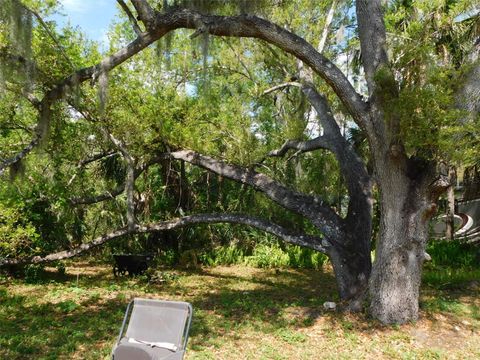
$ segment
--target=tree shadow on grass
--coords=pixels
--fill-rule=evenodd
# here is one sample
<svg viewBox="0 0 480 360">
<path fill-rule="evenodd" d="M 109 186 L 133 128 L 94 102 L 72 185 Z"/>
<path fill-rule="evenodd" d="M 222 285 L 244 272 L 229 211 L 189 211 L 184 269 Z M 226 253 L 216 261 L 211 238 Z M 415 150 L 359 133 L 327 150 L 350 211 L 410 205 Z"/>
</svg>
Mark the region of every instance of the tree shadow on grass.
<svg viewBox="0 0 480 360">
<path fill-rule="evenodd" d="M 212 272 L 208 272 L 207 276 L 215 278 L 218 282 L 216 287 L 195 296 L 191 299 L 194 309 L 194 320 L 192 328 L 190 346 L 196 350 L 200 350 L 207 346 L 214 344 L 221 338 L 229 337 L 235 338 L 239 332 L 255 331 L 256 335 L 260 333 L 275 336 L 279 334 L 284 335 L 283 330 L 289 329 L 293 331 L 313 325 L 318 318 L 324 314 L 323 301 L 330 301 L 338 297 L 333 276 L 329 273 L 324 273 L 316 271 L 280 271 L 277 275 L 273 272 L 266 274 L 261 272 L 257 277 L 247 279 L 243 276 L 219 274 Z M 246 290 L 231 287 L 232 283 L 237 284 L 241 283 L 254 284 L 255 288 Z"/>
<path fill-rule="evenodd" d="M 2 275 L 7 278 L 16 279 L 21 281 L 24 280 L 28 283 L 40 284 L 44 284 L 52 282 L 65 283 L 75 283 L 79 277 L 83 280 L 89 279 L 92 282 L 96 282 L 113 278 L 113 266 L 108 266 L 111 264 L 90 264 L 89 262 L 83 261 L 76 264 L 72 262 L 68 264 L 66 273 L 58 270 L 58 269 L 51 265 L 44 267 L 36 265 L 39 268 L 34 272 L 29 272 L 28 266 L 11 266 L 7 268 L 0 268 L 0 280 Z"/>
<path fill-rule="evenodd" d="M 478 290 L 469 289 L 466 285 L 463 289 L 457 287 L 448 289 L 437 289 L 427 288 L 423 290 L 420 300 L 420 308 L 422 317 L 429 320 L 434 323 L 444 323 L 446 317 L 452 326 L 464 319 L 480 322 L 480 304 L 478 301 L 480 293 Z"/>
<path fill-rule="evenodd" d="M 111 344 L 113 338 L 117 333 L 121 323 L 125 306 L 123 301 L 115 299 L 102 302 L 97 299 L 90 299 L 80 302 L 69 300 L 52 303 L 35 303 L 26 296 L 9 295 L 5 289 L 0 289 L 0 359 L 71 359 L 75 353 L 82 352 L 82 358 L 89 359 L 98 359 L 108 355 L 109 347 L 105 347 L 106 343 Z"/>
<path fill-rule="evenodd" d="M 143 296 L 190 301 L 195 309 L 189 344 L 189 349 L 200 350 L 217 345 L 226 339 L 235 340 L 242 336 L 272 336 L 287 341 L 301 341 L 301 330 L 313 326 L 320 317 L 332 322 L 332 326 L 340 320 L 345 327 L 351 327 L 348 318 L 342 321 L 342 314 L 324 312 L 323 301 L 336 301 L 338 297 L 334 278 L 331 272 L 308 270 L 246 270 L 241 267 L 220 270 L 207 268 L 200 272 L 180 271 L 181 280 L 159 286 L 147 284 L 140 279 L 122 278 L 114 279 L 106 267 L 102 267 L 97 274 L 80 280 L 80 288 L 75 287 L 75 276 L 68 276 L 50 288 L 47 297 L 32 299 L 36 290 L 45 297 L 45 290 L 37 286 L 28 296 L 10 294 L 0 286 L 0 358 L 13 359 L 23 359 L 27 358 L 46 359 L 68 358 L 97 359 L 107 357 L 119 330 L 128 300 L 126 296 L 121 297 L 122 292 L 126 290 L 130 296 Z M 58 301 L 56 289 L 60 295 L 78 291 L 80 295 L 72 300 Z M 108 296 L 94 295 L 101 286 L 110 291 Z M 53 281 L 56 275 L 45 281 Z"/>
</svg>

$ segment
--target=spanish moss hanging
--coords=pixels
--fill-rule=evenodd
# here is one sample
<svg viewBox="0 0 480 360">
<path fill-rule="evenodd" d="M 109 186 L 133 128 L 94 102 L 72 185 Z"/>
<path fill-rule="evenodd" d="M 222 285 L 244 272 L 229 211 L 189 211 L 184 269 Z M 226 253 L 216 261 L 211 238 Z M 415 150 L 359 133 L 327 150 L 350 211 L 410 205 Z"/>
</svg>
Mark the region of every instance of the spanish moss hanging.
<svg viewBox="0 0 480 360">
<path fill-rule="evenodd" d="M 2 87 L 8 81 L 22 84 L 26 89 L 31 89 L 34 75 L 34 68 L 32 60 L 32 52 L 31 48 L 32 42 L 32 13 L 26 9 L 19 0 L 0 0 L 0 51 L 10 56 L 0 56 L 0 79 Z M 13 58 L 18 61 L 12 62 Z"/>
</svg>

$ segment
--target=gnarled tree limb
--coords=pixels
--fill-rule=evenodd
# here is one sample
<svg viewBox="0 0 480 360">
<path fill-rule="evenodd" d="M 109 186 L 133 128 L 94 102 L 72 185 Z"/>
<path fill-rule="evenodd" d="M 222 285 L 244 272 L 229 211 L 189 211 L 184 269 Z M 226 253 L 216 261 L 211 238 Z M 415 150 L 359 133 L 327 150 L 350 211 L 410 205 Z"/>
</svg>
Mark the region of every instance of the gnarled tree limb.
<svg viewBox="0 0 480 360">
<path fill-rule="evenodd" d="M 281 157 L 285 155 L 289 150 L 296 150 L 300 153 L 308 152 L 320 149 L 329 149 L 329 150 L 333 147 L 332 143 L 333 139 L 327 136 L 320 136 L 313 139 L 304 141 L 294 140 L 288 140 L 278 149 L 269 152 L 268 156 Z"/>
<path fill-rule="evenodd" d="M 136 10 L 138 15 L 139 20 L 140 20 L 144 23 L 146 28 L 150 28 L 154 26 L 155 18 L 155 13 L 151 6 L 149 5 L 148 1 L 142 0 L 131 0 L 131 2 Z"/>
<path fill-rule="evenodd" d="M 312 235 L 294 233 L 289 230 L 269 221 L 251 216 L 240 214 L 198 214 L 146 225 L 137 225 L 132 229 L 126 227 L 98 237 L 90 242 L 81 245 L 75 248 L 58 252 L 43 256 L 36 256 L 31 258 L 17 259 L 0 259 L 0 267 L 11 265 L 35 264 L 61 260 L 74 257 L 117 238 L 128 235 L 136 234 L 149 233 L 179 228 L 195 224 L 229 223 L 246 225 L 254 227 L 277 236 L 287 242 L 297 245 L 314 249 L 323 253 L 328 253 L 329 245 L 327 241 Z"/>
<path fill-rule="evenodd" d="M 302 38 L 287 30 L 266 20 L 250 15 L 243 15 L 227 17 L 226 16 L 204 15 L 196 11 L 188 9 L 175 9 L 166 13 L 157 15 L 156 22 L 156 27 L 171 26 L 173 17 L 175 21 L 174 28 L 182 27 L 196 30 L 198 21 L 205 25 L 210 34 L 220 36 L 249 37 L 261 39 L 270 43 L 295 56 L 308 65 L 330 85 L 342 102 L 349 110 L 354 118 L 362 126 L 366 116 L 367 105 L 353 87 L 343 72 L 328 59 L 317 51 L 314 47 Z"/>
<path fill-rule="evenodd" d="M 165 155 L 175 159 L 183 160 L 194 165 L 198 166 L 238 182 L 251 186 L 282 206 L 287 209 L 295 212 L 305 217 L 314 223 L 324 234 L 328 238 L 338 238 L 338 234 L 342 231 L 342 222 L 340 217 L 322 200 L 316 196 L 303 194 L 288 188 L 272 179 L 264 174 L 256 172 L 252 169 L 248 169 L 203 155 L 190 150 L 183 150 L 169 153 Z"/>
</svg>

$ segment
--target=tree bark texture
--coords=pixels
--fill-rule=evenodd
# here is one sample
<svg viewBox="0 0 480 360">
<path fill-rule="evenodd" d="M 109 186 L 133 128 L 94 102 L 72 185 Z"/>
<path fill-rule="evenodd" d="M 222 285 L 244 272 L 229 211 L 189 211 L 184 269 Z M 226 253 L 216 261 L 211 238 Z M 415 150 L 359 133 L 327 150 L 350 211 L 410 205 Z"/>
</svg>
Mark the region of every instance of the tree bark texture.
<svg viewBox="0 0 480 360">
<path fill-rule="evenodd" d="M 381 186 L 381 203 L 380 234 L 376 249 L 376 254 L 370 281 L 370 313 L 384 323 L 403 323 L 418 319 L 418 303 L 423 260 L 425 260 L 425 247 L 428 241 L 429 221 L 436 209 L 435 201 L 440 191 L 448 185 L 440 184 L 437 191 L 433 191 L 428 169 L 424 163 L 409 159 L 407 172 L 391 163 L 388 167 L 377 169 Z"/>
</svg>

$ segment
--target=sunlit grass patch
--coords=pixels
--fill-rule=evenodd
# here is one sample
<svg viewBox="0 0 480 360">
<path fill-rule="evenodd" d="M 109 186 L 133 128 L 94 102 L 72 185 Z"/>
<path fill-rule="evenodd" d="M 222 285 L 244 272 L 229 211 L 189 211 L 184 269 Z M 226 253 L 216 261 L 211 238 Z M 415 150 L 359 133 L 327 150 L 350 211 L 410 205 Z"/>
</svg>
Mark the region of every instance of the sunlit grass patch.
<svg viewBox="0 0 480 360">
<path fill-rule="evenodd" d="M 194 270 L 160 269 L 171 281 L 152 283 L 143 277 L 113 277 L 109 266 L 84 263 L 70 263 L 64 277 L 59 277 L 50 268 L 42 282 L 30 284 L 20 279 L 2 278 L 0 282 L 0 359 L 108 359 L 120 326 L 127 303 L 134 297 L 146 297 L 190 301 L 194 308 L 194 316 L 186 359 L 348 359 L 389 358 L 396 359 L 477 358 L 480 341 L 479 303 L 472 290 L 442 289 L 428 286 L 423 290 L 421 319 L 414 324 L 399 326 L 383 326 L 361 314 L 349 314 L 338 312 L 326 312 L 323 308 L 323 301 L 337 301 L 335 281 L 330 269 L 326 267 L 321 271 L 310 269 L 262 269 L 246 266 L 214 267 Z M 465 346 L 456 346 L 461 341 Z"/>
</svg>

